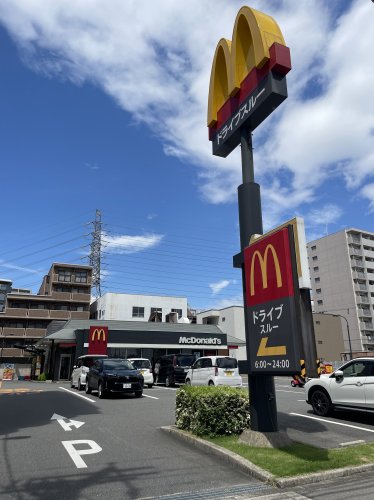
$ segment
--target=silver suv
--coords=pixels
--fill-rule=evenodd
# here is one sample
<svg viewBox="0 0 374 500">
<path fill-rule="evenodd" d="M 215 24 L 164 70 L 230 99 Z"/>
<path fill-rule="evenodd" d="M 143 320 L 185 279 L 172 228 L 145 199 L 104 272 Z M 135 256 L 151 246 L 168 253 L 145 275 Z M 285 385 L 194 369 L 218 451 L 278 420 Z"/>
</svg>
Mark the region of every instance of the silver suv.
<svg viewBox="0 0 374 500">
<path fill-rule="evenodd" d="M 89 369 L 93 364 L 95 360 L 109 357 L 106 355 L 83 355 L 77 359 L 76 364 L 73 368 L 73 371 L 71 377 L 71 387 L 77 387 L 78 390 L 84 390 L 86 383 L 86 379 Z"/>
<path fill-rule="evenodd" d="M 311 379 L 305 384 L 306 402 L 312 406 L 314 413 L 320 416 L 325 416 L 331 413 L 335 409 L 356 410 L 370 412 L 374 412 L 374 357 L 352 359 L 330 375 L 321 375 L 321 377 L 316 379 Z"/>
</svg>

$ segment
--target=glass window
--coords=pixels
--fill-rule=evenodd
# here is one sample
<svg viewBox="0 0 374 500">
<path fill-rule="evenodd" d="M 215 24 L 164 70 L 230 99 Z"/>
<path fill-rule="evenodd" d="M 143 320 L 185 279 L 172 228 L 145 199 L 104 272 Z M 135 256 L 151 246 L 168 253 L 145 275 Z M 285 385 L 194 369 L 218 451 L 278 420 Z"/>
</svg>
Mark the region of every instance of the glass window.
<svg viewBox="0 0 374 500">
<path fill-rule="evenodd" d="M 133 368 L 132 363 L 127 360 L 115 359 L 117 360 L 104 360 L 103 363 L 103 369 L 107 370 L 110 369 L 119 369 L 119 370 L 123 369 L 132 370 Z"/>
<path fill-rule="evenodd" d="M 131 361 L 132 365 L 137 369 L 151 369 L 151 364 L 149 360 L 147 359 L 137 359 L 139 360 L 135 360 Z"/>
<path fill-rule="evenodd" d="M 216 363 L 217 367 L 222 368 L 237 368 L 237 360 L 234 358 L 230 358 L 226 357 L 224 358 L 217 358 Z"/>
<path fill-rule="evenodd" d="M 69 282 L 71 281 L 71 271 L 65 270 L 59 270 L 58 273 L 58 281 Z"/>
<path fill-rule="evenodd" d="M 316 288 L 316 293 L 319 294 L 321 293 L 321 289 L 319 287 L 317 290 Z"/>
<path fill-rule="evenodd" d="M 202 359 L 200 359 L 196 360 L 196 361 L 193 366 L 194 366 L 194 369 L 198 369 L 202 367 Z"/>
<path fill-rule="evenodd" d="M 87 272 L 85 271 L 76 271 L 75 274 L 75 282 L 78 283 L 87 283 Z"/>
<path fill-rule="evenodd" d="M 212 360 L 209 358 L 203 358 L 202 361 L 202 368 L 207 368 L 212 367 L 213 363 L 212 365 Z"/>
<path fill-rule="evenodd" d="M 316 283 L 319 283 L 320 281 L 320 277 L 316 277 L 315 280 Z"/>
<path fill-rule="evenodd" d="M 315 267 L 313 267 L 313 271 L 315 271 L 315 272 L 319 270 L 319 267 L 317 266 Z"/>
<path fill-rule="evenodd" d="M 317 303 L 319 305 L 323 305 L 323 300 L 318 300 Z"/>
<path fill-rule="evenodd" d="M 182 316 L 182 309 L 177 309 L 173 308 L 172 307 L 171 312 L 177 313 L 178 314 L 178 318 L 181 318 Z M 162 312 L 162 310 L 159 311 Z"/>
<path fill-rule="evenodd" d="M 132 317 L 137 317 L 144 318 L 144 307 L 140 307 L 134 306 L 132 308 Z"/>
<path fill-rule="evenodd" d="M 344 375 L 344 377 L 356 377 L 365 376 L 369 375 L 371 371 L 371 364 L 364 361 L 357 361 L 347 366 L 342 370 Z"/>
<path fill-rule="evenodd" d="M 318 260 L 318 257 L 317 256 L 313 256 L 312 259 L 314 261 Z"/>
<path fill-rule="evenodd" d="M 311 250 L 316 250 L 316 245 L 312 246 L 311 245 Z"/>
</svg>

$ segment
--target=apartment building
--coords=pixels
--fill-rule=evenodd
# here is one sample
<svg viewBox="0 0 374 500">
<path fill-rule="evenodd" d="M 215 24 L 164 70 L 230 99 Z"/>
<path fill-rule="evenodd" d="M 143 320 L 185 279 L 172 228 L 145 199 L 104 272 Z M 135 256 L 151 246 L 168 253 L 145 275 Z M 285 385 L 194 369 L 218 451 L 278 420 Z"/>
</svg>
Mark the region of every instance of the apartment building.
<svg viewBox="0 0 374 500">
<path fill-rule="evenodd" d="M 307 248 L 315 313 L 328 313 L 340 315 L 344 334 L 344 341 L 345 351 L 349 352 L 350 347 L 349 342 L 350 337 L 352 352 L 357 353 L 374 351 L 374 233 L 351 228 L 321 238 L 308 243 Z"/>
<path fill-rule="evenodd" d="M 38 340 L 46 335 L 48 325 L 54 320 L 89 319 L 89 309 L 91 297 L 92 267 L 87 266 L 59 263 L 53 263 L 48 273 L 44 278 L 37 294 L 33 294 L 30 290 L 13 287 L 12 280 L 0 280 L 0 356 L 3 360 L 15 362 L 28 355 L 21 347 L 35 344 Z"/>
<path fill-rule="evenodd" d="M 127 321 L 141 321 L 146 322 L 150 321 L 159 322 L 183 322 L 187 317 L 191 323 L 193 319 L 192 311 L 188 308 L 187 298 L 181 297 L 118 293 L 106 293 L 91 304 L 91 319 Z"/>
</svg>

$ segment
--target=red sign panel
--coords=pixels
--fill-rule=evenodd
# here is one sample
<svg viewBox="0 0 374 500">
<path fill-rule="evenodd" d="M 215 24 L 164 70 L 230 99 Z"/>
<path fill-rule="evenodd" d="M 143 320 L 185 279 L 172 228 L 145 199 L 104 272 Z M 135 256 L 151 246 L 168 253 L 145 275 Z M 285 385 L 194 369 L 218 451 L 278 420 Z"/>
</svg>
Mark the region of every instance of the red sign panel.
<svg viewBox="0 0 374 500">
<path fill-rule="evenodd" d="M 248 306 L 251 306 L 294 295 L 294 288 L 291 257 L 288 228 L 284 228 L 267 236 L 252 244 L 244 250 L 244 259 L 246 290 L 246 302 Z"/>
<path fill-rule="evenodd" d="M 108 330 L 108 326 L 90 326 L 89 336 L 88 349 L 88 354 L 107 354 Z"/>
</svg>

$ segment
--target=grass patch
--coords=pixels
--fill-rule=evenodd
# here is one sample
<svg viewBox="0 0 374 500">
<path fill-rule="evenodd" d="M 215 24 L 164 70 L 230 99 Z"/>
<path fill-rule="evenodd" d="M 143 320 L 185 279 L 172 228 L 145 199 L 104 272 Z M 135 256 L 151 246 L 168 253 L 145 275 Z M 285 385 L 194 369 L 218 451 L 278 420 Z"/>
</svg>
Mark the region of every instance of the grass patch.
<svg viewBox="0 0 374 500">
<path fill-rule="evenodd" d="M 317 448 L 300 443 L 295 443 L 290 447 L 279 449 L 251 447 L 247 445 L 239 443 L 238 436 L 218 436 L 220 437 L 204 438 L 213 443 L 236 453 L 277 477 L 286 477 L 351 466 L 374 463 L 374 444 L 360 445 L 352 447 L 330 450 Z"/>
</svg>

